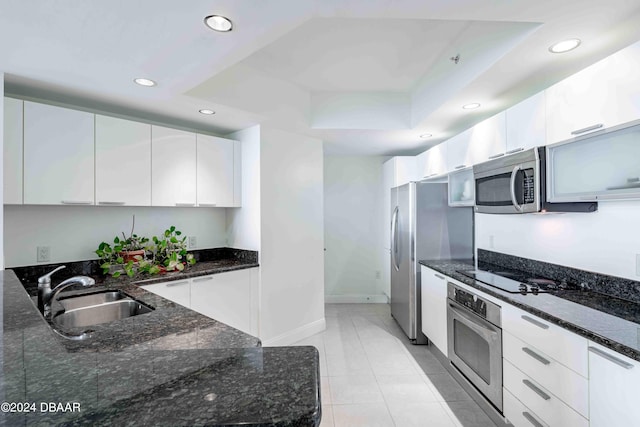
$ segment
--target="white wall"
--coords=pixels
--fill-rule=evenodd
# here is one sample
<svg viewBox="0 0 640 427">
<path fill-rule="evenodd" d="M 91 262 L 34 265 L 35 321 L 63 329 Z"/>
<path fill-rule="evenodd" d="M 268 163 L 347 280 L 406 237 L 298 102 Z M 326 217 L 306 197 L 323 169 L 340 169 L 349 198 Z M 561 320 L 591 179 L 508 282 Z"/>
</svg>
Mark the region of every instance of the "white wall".
<svg viewBox="0 0 640 427">
<path fill-rule="evenodd" d="M 226 136 L 228 138 L 241 141 L 242 188 L 241 190 L 242 200 L 241 208 L 229 208 L 227 212 L 227 229 L 229 246 L 240 249 L 260 251 L 260 133 L 260 126 L 256 125 L 250 128 L 236 132 Z"/>
<path fill-rule="evenodd" d="M 480 248 L 571 267 L 640 281 L 640 278 L 636 273 L 636 254 L 640 254 L 640 201 L 626 201 L 622 202 L 600 202 L 598 211 L 593 213 L 534 214 L 518 215 L 497 215 L 475 214 L 476 246 Z M 493 248 L 490 240 L 493 235 Z"/>
<path fill-rule="evenodd" d="M 260 163 L 261 189 L 261 252 L 260 257 L 261 287 L 260 314 L 261 318 L 260 337 L 265 345 L 285 345 L 325 329 L 324 317 L 323 155 L 322 141 L 317 139 L 262 127 L 261 132 Z"/>
<path fill-rule="evenodd" d="M 46 263 L 65 262 L 97 258 L 94 252 L 101 241 L 111 242 L 116 235 L 129 234 L 131 229 L 132 215 L 135 214 L 135 234 L 148 236 L 159 235 L 167 228 L 174 225 L 186 235 L 197 237 L 197 248 L 210 248 L 226 246 L 226 208 L 183 208 L 137 207 L 71 206 L 17 206 L 5 205 L 4 210 L 4 243 L 6 247 L 5 260 L 7 267 L 12 267 L 37 264 L 36 251 L 37 246 L 49 246 L 51 251 L 51 261 Z"/>
<path fill-rule="evenodd" d="M 383 244 L 382 230 L 380 226 L 382 219 L 382 164 L 386 157 L 361 156 L 348 156 L 340 157 L 328 156 L 324 158 L 325 244 L 325 295 L 327 302 L 384 302 L 380 248 Z"/>
</svg>

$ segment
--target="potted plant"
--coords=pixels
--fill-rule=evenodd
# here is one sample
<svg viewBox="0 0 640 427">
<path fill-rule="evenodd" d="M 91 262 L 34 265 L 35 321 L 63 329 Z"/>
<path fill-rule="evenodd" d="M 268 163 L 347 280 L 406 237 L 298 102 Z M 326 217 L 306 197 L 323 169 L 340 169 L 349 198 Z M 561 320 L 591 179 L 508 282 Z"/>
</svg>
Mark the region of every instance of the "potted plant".
<svg viewBox="0 0 640 427">
<path fill-rule="evenodd" d="M 186 264 L 193 265 L 196 261 L 192 254 L 188 254 L 187 249 L 186 236 L 180 237 L 182 235 L 181 231 L 177 230 L 175 226 L 171 226 L 169 229 L 165 230 L 164 234 L 159 238 L 153 235 L 152 257 L 153 263 L 166 271 L 182 271 Z"/>
</svg>

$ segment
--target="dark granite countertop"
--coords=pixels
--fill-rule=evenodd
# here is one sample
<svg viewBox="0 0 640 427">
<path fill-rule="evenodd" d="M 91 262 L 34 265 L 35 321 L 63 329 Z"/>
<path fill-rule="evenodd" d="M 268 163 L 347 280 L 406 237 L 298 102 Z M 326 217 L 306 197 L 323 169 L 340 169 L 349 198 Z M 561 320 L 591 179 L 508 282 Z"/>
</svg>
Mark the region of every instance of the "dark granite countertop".
<svg viewBox="0 0 640 427">
<path fill-rule="evenodd" d="M 633 302 L 590 291 L 572 291 L 557 293 L 526 294 L 526 295 L 509 293 L 474 280 L 456 271 L 474 269 L 473 260 L 420 260 L 421 264 L 492 296 L 538 316 L 588 339 L 618 352 L 633 359 L 640 361 L 640 326 L 639 321 L 640 305 Z"/>
<path fill-rule="evenodd" d="M 2 337 L 3 375 L 0 381 L 0 392 L 6 402 L 35 403 L 35 411 L 4 413 L 0 416 L 0 425 L 155 425 L 180 426 L 203 425 L 284 426 L 317 426 L 320 421 L 318 351 L 313 347 L 282 347 L 262 348 L 259 339 L 146 291 L 137 285 L 204 275 L 257 266 L 257 260 L 222 259 L 203 260 L 184 273 L 166 274 L 141 283 L 139 278 L 107 279 L 91 289 L 73 292 L 85 293 L 101 288 L 118 289 L 155 308 L 153 312 L 91 327 L 95 331 L 87 341 L 70 340 L 55 333 L 39 312 L 34 301 L 12 270 L 0 271 L 3 301 L 3 326 Z M 42 411 L 45 402 L 69 404 L 70 411 Z M 79 404 L 81 410 L 73 411 L 73 403 Z M 58 281 L 78 273 L 62 275 Z M 23 268 L 20 275 L 24 277 L 28 270 Z"/>
</svg>

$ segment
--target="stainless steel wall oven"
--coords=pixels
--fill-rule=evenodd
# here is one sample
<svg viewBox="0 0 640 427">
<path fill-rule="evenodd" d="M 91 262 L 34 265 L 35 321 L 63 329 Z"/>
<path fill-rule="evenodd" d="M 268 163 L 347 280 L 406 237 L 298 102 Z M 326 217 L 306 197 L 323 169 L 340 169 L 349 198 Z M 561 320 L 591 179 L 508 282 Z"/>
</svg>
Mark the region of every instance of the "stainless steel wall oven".
<svg viewBox="0 0 640 427">
<path fill-rule="evenodd" d="M 450 363 L 483 395 L 502 413 L 503 401 L 502 389 L 503 385 L 501 312 L 499 306 L 450 282 L 447 284 L 448 296 L 448 306 L 447 310 L 448 326 L 448 349 Z"/>
</svg>

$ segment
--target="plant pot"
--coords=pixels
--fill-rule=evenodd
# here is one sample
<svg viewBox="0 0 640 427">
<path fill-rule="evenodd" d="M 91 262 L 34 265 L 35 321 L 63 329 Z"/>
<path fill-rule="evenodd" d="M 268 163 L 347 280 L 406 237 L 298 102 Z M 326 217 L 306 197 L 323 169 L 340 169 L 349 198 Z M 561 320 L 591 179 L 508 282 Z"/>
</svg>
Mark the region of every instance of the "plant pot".
<svg viewBox="0 0 640 427">
<path fill-rule="evenodd" d="M 141 250 L 129 251 L 124 251 L 119 253 L 119 254 L 123 259 L 125 264 L 126 263 L 130 261 L 137 262 L 136 256 L 141 256 L 143 259 L 145 256 L 145 251 L 146 250 L 142 249 Z"/>
</svg>

